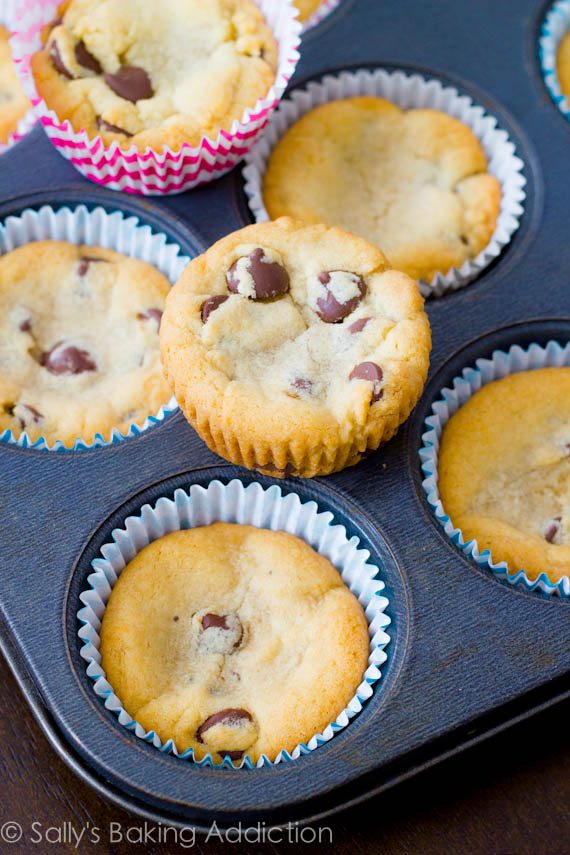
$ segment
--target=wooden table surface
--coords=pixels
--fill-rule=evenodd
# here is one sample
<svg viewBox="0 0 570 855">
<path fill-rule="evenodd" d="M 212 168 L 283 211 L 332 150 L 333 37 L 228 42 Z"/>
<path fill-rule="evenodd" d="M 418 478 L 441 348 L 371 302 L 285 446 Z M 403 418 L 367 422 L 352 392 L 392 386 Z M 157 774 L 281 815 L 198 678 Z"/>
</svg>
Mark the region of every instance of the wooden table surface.
<svg viewBox="0 0 570 855">
<path fill-rule="evenodd" d="M 321 842 L 296 848 L 354 855 L 373 853 L 380 855 L 515 855 L 570 855 L 570 703 L 564 703 L 376 799 L 321 823 Z M 1 781 L 0 834 L 0 853 L 110 852 L 121 853 L 145 852 L 151 855 L 192 851 L 215 855 L 234 850 L 254 855 L 291 850 L 291 845 L 213 842 L 187 836 L 182 842 L 168 837 L 157 843 L 165 829 L 151 827 L 102 800 L 72 774 L 51 749 L 34 720 L 5 662 L 0 658 L 0 759 Z M 5 841 L 15 829 L 5 823 L 20 823 L 23 838 L 13 844 Z M 82 840 L 76 845 L 76 835 L 84 829 Z"/>
</svg>

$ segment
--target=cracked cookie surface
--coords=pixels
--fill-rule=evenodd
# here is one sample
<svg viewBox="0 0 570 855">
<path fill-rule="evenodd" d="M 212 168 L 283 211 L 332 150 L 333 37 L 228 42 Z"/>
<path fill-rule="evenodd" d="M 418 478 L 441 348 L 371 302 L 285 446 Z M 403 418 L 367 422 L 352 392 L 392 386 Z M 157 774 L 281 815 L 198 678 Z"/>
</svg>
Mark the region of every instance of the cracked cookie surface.
<svg viewBox="0 0 570 855">
<path fill-rule="evenodd" d="M 544 571 L 553 582 L 570 573 L 570 367 L 540 369 L 513 374 L 485 386 L 454 414 L 444 429 L 438 463 L 440 496 L 445 510 L 455 526 L 463 530 L 464 540 L 476 539 L 480 551 L 490 549 L 494 562 L 507 561 L 511 574 L 523 568 L 532 580 Z"/>
<path fill-rule="evenodd" d="M 317 475 L 335 471 L 357 462 L 365 453 L 391 437 L 413 408 L 422 390 L 429 364 L 430 330 L 417 284 L 405 274 L 391 269 L 382 253 L 364 240 L 335 228 L 309 226 L 284 218 L 276 222 L 251 226 L 225 237 L 188 266 L 168 296 L 161 331 L 163 365 L 186 417 L 212 449 L 233 462 L 273 474 Z"/>
<path fill-rule="evenodd" d="M 178 149 L 185 142 L 196 146 L 204 135 L 214 139 L 222 129 L 229 131 L 234 120 L 241 119 L 246 108 L 253 108 L 268 92 L 274 82 L 277 63 L 277 43 L 253 0 L 162 0 L 159 4 L 142 0 L 70 0 L 60 8 L 60 17 L 47 29 L 45 47 L 33 56 L 32 67 L 38 93 L 61 120 L 68 119 L 76 131 L 85 130 L 91 138 L 99 134 L 108 145 L 115 140 L 124 148 Z"/>
<path fill-rule="evenodd" d="M 363 677 L 369 653 L 369 633 L 363 609 L 331 563 L 298 538 L 286 533 L 216 522 L 209 526 L 172 533 L 146 546 L 122 572 L 112 592 L 102 621 L 101 640 L 102 666 L 111 685 L 128 712 L 148 730 L 155 730 L 163 742 L 172 738 L 180 752 L 192 746 L 198 759 L 211 751 L 217 761 L 228 755 L 237 762 L 246 752 L 254 762 L 264 753 L 273 760 L 281 749 L 291 750 L 300 742 L 306 742 L 333 721 L 352 698 Z"/>
<path fill-rule="evenodd" d="M 0 26 L 0 143 L 6 144 L 17 128 L 19 122 L 30 108 L 29 102 L 23 91 L 16 72 L 9 43 L 9 33 L 4 27 Z"/>
<path fill-rule="evenodd" d="M 69 447 L 77 437 L 90 442 L 97 432 L 108 440 L 113 427 L 125 432 L 132 424 L 141 424 L 169 401 L 170 393 L 160 367 L 158 328 L 170 282 L 150 264 L 98 247 L 80 246 L 58 241 L 43 241 L 27 244 L 0 257 L 0 431 L 10 429 L 17 439 L 24 430 L 32 441 L 44 436 L 50 442 L 60 440 Z"/>
<path fill-rule="evenodd" d="M 388 100 L 372 97 L 358 97 L 326 103 L 310 111 L 292 126 L 277 143 L 270 156 L 263 183 L 263 200 L 271 218 L 287 215 L 309 223 L 323 222 L 354 232 L 381 248 L 395 268 L 429 282 L 437 272 L 445 273 L 479 254 L 488 245 L 496 226 L 502 192 L 498 180 L 487 172 L 487 158 L 480 143 L 468 126 L 441 111 L 417 109 L 402 110 Z"/>
</svg>

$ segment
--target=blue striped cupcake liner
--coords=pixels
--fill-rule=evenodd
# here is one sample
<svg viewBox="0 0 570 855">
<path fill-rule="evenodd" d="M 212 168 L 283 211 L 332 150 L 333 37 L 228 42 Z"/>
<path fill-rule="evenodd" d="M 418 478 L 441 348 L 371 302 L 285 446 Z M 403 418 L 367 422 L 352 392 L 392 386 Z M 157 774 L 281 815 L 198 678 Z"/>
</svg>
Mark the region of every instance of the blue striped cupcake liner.
<svg viewBox="0 0 570 855">
<path fill-rule="evenodd" d="M 144 261 L 153 265 L 174 284 L 190 259 L 183 254 L 179 246 L 169 241 L 166 236 L 141 223 L 137 217 L 127 215 L 119 211 L 110 213 L 101 207 L 90 210 L 84 205 L 55 209 L 47 205 L 37 210 L 27 209 L 17 216 L 10 216 L 0 223 L 0 255 L 33 241 L 44 240 L 61 240 L 80 245 L 101 246 Z M 19 447 L 45 451 L 72 452 L 112 445 L 137 436 L 161 422 L 178 408 L 173 396 L 157 413 L 149 415 L 142 425 L 132 425 L 124 433 L 115 428 L 107 438 L 98 432 L 90 442 L 78 436 L 72 446 L 66 446 L 60 439 L 50 443 L 44 436 L 32 441 L 24 430 L 17 438 L 11 430 L 0 431 L 0 442 Z"/>
<path fill-rule="evenodd" d="M 83 645 L 80 650 L 95 692 L 107 708 L 117 716 L 119 724 L 159 750 L 204 767 L 252 769 L 290 762 L 317 749 L 346 727 L 372 696 L 387 657 L 385 649 L 391 639 L 385 630 L 391 622 L 386 612 L 388 602 L 379 568 L 369 562 L 370 552 L 361 547 L 359 537 L 349 537 L 344 526 L 335 524 L 332 512 L 322 512 L 314 501 L 304 502 L 294 493 L 283 494 L 278 484 L 265 489 L 257 481 L 246 486 L 236 479 L 225 485 L 215 479 L 205 488 L 193 484 L 188 491 L 180 489 L 175 492 L 174 499 L 160 498 L 154 506 L 144 505 L 139 514 L 126 519 L 123 527 L 112 531 L 112 541 L 102 547 L 100 556 L 92 561 L 93 573 L 88 576 L 89 589 L 79 594 L 83 606 L 77 614 L 81 627 L 77 633 Z M 300 743 L 290 752 L 282 750 L 273 761 L 263 754 L 255 764 L 247 754 L 238 762 L 227 757 L 219 764 L 209 753 L 201 759 L 196 759 L 193 749 L 179 750 L 171 738 L 163 743 L 155 731 L 148 731 L 129 714 L 107 680 L 101 662 L 99 634 L 104 613 L 112 590 L 122 570 L 148 544 L 174 531 L 208 525 L 216 521 L 245 524 L 276 531 L 285 531 L 302 539 L 331 561 L 364 609 L 369 628 L 370 643 L 368 665 L 354 696 L 335 720 L 305 743 Z"/>
<path fill-rule="evenodd" d="M 419 453 L 424 479 L 422 483 L 429 506 L 448 537 L 464 554 L 482 567 L 488 568 L 497 578 L 518 589 L 540 593 L 547 596 L 570 597 L 570 579 L 566 575 L 554 584 L 545 572 L 532 581 L 521 567 L 512 573 L 505 561 L 495 562 L 489 550 L 480 551 L 475 540 L 466 541 L 460 529 L 455 526 L 443 507 L 438 488 L 438 454 L 443 429 L 453 414 L 465 404 L 469 398 L 487 384 L 511 374 L 546 367 L 570 366 L 570 344 L 563 345 L 551 340 L 545 347 L 535 343 L 524 349 L 516 344 L 507 351 L 495 350 L 490 359 L 479 358 L 473 367 L 466 367 L 459 377 L 454 378 L 451 386 L 443 389 L 439 398 L 432 406 L 430 415 L 425 420 L 426 431 L 422 436 L 422 446 Z"/>
<path fill-rule="evenodd" d="M 557 73 L 557 59 L 558 47 L 563 37 L 570 29 L 570 0 L 558 0 L 550 8 L 542 25 L 539 41 L 539 59 L 545 84 L 554 102 L 566 118 L 570 121 L 570 105 L 561 91 Z"/>
</svg>

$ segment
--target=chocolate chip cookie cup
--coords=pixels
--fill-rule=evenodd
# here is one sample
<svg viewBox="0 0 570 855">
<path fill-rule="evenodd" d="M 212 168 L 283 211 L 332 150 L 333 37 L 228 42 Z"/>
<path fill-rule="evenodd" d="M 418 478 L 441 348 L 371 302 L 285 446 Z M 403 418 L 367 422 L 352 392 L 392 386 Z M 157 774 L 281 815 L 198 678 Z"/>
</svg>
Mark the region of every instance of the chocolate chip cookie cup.
<svg viewBox="0 0 570 855">
<path fill-rule="evenodd" d="M 249 226 L 224 237 L 191 263 L 168 295 L 160 333 L 163 368 L 185 417 L 214 452 L 236 464 L 274 476 L 312 477 L 331 473 L 358 463 L 364 455 L 392 437 L 409 415 L 421 393 L 428 371 L 431 333 L 416 281 L 392 268 L 379 249 L 352 234 L 322 225 L 307 226 L 286 217 L 273 222 Z"/>
<path fill-rule="evenodd" d="M 565 117 L 570 121 L 570 0 L 558 0 L 550 8 L 542 25 L 539 42 L 539 56 L 541 69 L 545 84 L 554 102 Z"/>
<path fill-rule="evenodd" d="M 358 537 L 348 538 L 345 527 L 335 524 L 331 513 L 321 511 L 314 501 L 303 503 L 295 493 L 283 494 L 277 484 L 266 489 L 254 481 L 246 487 L 237 479 L 225 485 L 215 480 L 205 488 L 194 484 L 188 491 L 177 489 L 173 500 L 161 498 L 154 507 L 145 504 L 139 515 L 127 518 L 124 527 L 113 532 L 113 542 L 102 547 L 101 556 L 92 562 L 94 571 L 88 578 L 90 588 L 79 595 L 84 607 L 79 610 L 81 649 L 94 690 L 106 707 L 116 715 L 120 724 L 161 751 L 206 766 L 253 768 L 289 762 L 313 751 L 347 726 L 373 694 L 387 656 L 389 618 L 385 613 L 388 605 L 378 568 L 369 562 L 369 551 L 359 548 Z M 258 533 L 285 532 L 300 539 L 299 547 L 305 549 L 307 544 L 320 556 L 326 558 L 339 572 L 345 585 L 335 589 L 339 595 L 348 596 L 346 586 L 359 601 L 368 625 L 369 647 L 363 673 L 353 674 L 356 692 L 334 718 L 319 732 L 309 732 L 305 740 L 291 748 L 271 752 L 271 757 L 263 754 L 253 761 L 245 749 L 220 760 L 209 751 L 206 730 L 221 722 L 221 713 L 225 713 L 227 727 L 246 721 L 251 728 L 256 719 L 254 697 L 250 710 L 224 709 L 208 715 L 198 728 L 196 741 L 205 747 L 200 752 L 176 743 L 173 738 L 161 739 L 156 732 L 147 730 L 127 712 L 101 666 L 101 626 L 111 593 L 122 571 L 149 544 L 179 530 L 199 530 L 214 523 L 234 523 L 230 528 L 253 526 Z M 199 619 L 203 634 L 210 633 L 209 647 L 217 653 L 219 644 L 231 634 L 232 650 L 244 637 L 251 647 L 255 645 L 256 625 L 242 625 L 237 616 L 203 614 L 189 615 L 178 612 L 173 616 L 168 612 L 168 626 L 158 627 L 157 632 L 163 633 Z M 318 700 L 322 676 L 316 667 L 314 682 L 308 682 L 296 701 L 297 716 L 303 721 Z M 258 665 L 270 678 L 278 664 L 265 650 L 266 661 Z M 346 671 L 347 661 L 337 664 L 328 674 L 327 681 L 334 681 L 337 672 Z M 202 698 L 202 705 L 208 705 L 214 696 L 210 692 Z M 156 680 L 165 688 L 164 675 L 157 674 Z"/>
<path fill-rule="evenodd" d="M 181 86 L 179 113 L 202 98 L 197 111 L 194 132 L 190 135 L 183 127 L 171 136 L 173 117 L 168 113 L 158 135 L 144 125 L 145 133 L 123 121 L 126 116 L 133 120 L 135 106 L 155 103 L 153 83 L 140 61 L 115 70 L 101 54 L 100 60 L 79 41 L 69 51 L 72 72 L 65 66 L 58 47 L 51 44 L 51 61 L 63 81 L 97 77 L 97 85 L 105 90 L 100 115 L 83 118 L 72 109 L 70 116 L 58 115 L 55 107 L 48 105 L 38 92 L 38 82 L 33 69 L 34 55 L 43 50 L 46 27 L 59 26 L 58 13 L 61 3 L 56 0 L 27 0 L 14 39 L 14 49 L 23 86 L 53 145 L 89 180 L 116 190 L 145 195 L 179 193 L 217 178 L 231 169 L 243 156 L 259 136 L 294 72 L 299 56 L 300 27 L 291 0 L 254 0 L 271 32 L 277 59 L 272 61 L 271 86 L 268 79 L 261 98 L 257 90 L 251 100 L 239 98 L 239 107 L 225 123 L 216 123 L 217 106 L 208 102 L 209 93 L 214 87 L 223 103 L 237 82 L 230 79 L 211 81 L 207 76 L 190 99 L 184 95 L 185 84 Z M 247 44 L 251 35 L 247 25 L 240 37 L 245 46 L 240 55 L 247 56 Z M 227 22 L 226 30 L 238 25 L 237 13 L 235 23 Z M 141 146 L 130 139 L 141 135 Z M 250 55 L 262 61 L 262 52 Z M 163 17 L 170 12 L 161 10 Z"/>
<path fill-rule="evenodd" d="M 270 220 L 264 196 L 264 185 L 270 159 L 275 148 L 298 121 L 322 105 L 347 99 L 373 97 L 387 100 L 402 110 L 435 110 L 457 119 L 471 130 L 482 148 L 488 162 L 487 170 L 494 183 L 499 182 L 501 191 L 500 206 L 494 202 L 488 216 L 483 217 L 477 198 L 482 193 L 486 198 L 486 192 L 473 188 L 472 192 L 476 203 L 470 216 L 470 229 L 476 237 L 482 220 L 495 220 L 494 232 L 486 246 L 473 257 L 469 257 L 470 242 L 462 233 L 460 257 L 466 259 L 460 266 L 438 272 L 428 281 L 420 280 L 423 296 L 439 296 L 448 291 L 457 290 L 475 279 L 502 251 L 518 228 L 523 211 L 526 179 L 523 174 L 524 165 L 506 131 L 499 128 L 496 119 L 488 114 L 469 97 L 435 79 L 426 79 L 417 74 L 409 75 L 401 71 L 391 72 L 380 69 L 373 72 L 366 70 L 329 75 L 300 89 L 293 89 L 281 103 L 271 118 L 265 133 L 246 156 L 243 173 L 249 206 L 257 222 Z M 298 203 L 298 210 L 279 210 L 280 214 L 302 217 L 306 206 L 304 199 Z M 344 227 L 358 233 L 357 225 L 343 222 Z M 359 154 L 359 162 L 366 165 L 366 152 Z M 465 153 L 458 150 L 456 160 L 460 163 Z M 380 248 L 390 257 L 389 247 L 380 244 Z M 430 256 L 422 243 L 420 255 Z M 319 151 L 315 148 L 314 157 L 318 164 Z M 329 179 L 323 178 L 322 185 L 327 186 Z M 432 180 L 427 174 L 426 184 Z M 284 184 L 289 186 L 286 174 Z M 327 136 L 326 126 L 322 133 Z"/>
<path fill-rule="evenodd" d="M 85 248 L 83 257 L 73 255 L 69 272 L 77 292 L 77 300 L 84 306 L 80 311 L 89 313 L 90 288 L 97 288 L 106 257 L 115 258 L 113 251 L 148 264 L 163 290 L 176 279 L 189 260 L 164 234 L 155 232 L 136 217 L 117 211 L 110 213 L 99 207 L 91 210 L 81 205 L 72 209 L 67 207 L 56 210 L 48 205 L 37 210 L 29 209 L 0 223 L 0 255 L 5 262 L 14 255 L 11 250 L 33 249 L 37 241 L 66 242 L 49 246 L 49 258 L 59 261 L 64 251 L 75 250 L 75 245 Z M 47 440 L 41 433 L 44 414 L 38 400 L 22 398 L 24 386 L 19 390 L 17 378 L 6 371 L 0 373 L 0 403 L 4 425 L 0 432 L 0 442 L 24 448 L 55 451 L 75 451 L 111 445 L 136 436 L 162 421 L 178 407 L 165 387 L 162 406 L 154 385 L 148 388 L 148 400 L 157 400 L 157 410 L 144 417 L 144 407 L 113 423 L 130 426 L 84 436 L 64 438 L 52 429 Z M 50 382 L 48 390 L 50 413 L 56 401 L 54 386 L 60 377 L 64 380 L 83 370 L 89 371 L 89 378 L 96 377 L 92 372 L 97 359 L 83 340 L 72 341 L 69 348 L 57 337 L 65 332 L 63 327 L 47 330 L 44 314 L 49 308 L 36 302 L 38 296 L 29 292 L 25 302 L 16 301 L 1 319 L 5 326 L 2 345 L 6 365 L 10 368 L 10 329 L 14 336 L 14 353 L 31 354 L 35 364 L 47 366 Z M 145 304 L 139 318 L 131 320 L 136 328 L 139 324 L 141 347 L 148 340 L 156 352 L 156 378 L 161 377 L 158 355 L 158 331 L 161 315 L 160 310 Z M 103 407 L 106 413 L 113 403 L 104 396 L 91 414 L 96 422 Z M 104 321 L 106 325 L 117 322 L 118 304 Z M 133 383 L 145 369 L 141 362 L 141 368 L 134 368 Z M 43 263 L 33 255 L 32 262 L 41 271 Z M 21 261 L 16 269 L 26 271 L 26 261 Z M 114 334 L 110 343 L 121 344 Z M 89 341 L 96 346 L 97 342 L 91 334 Z M 89 247 L 100 247 L 89 254 Z M 101 425 L 109 420 L 101 417 Z M 76 405 L 72 395 L 70 403 Z"/>
<path fill-rule="evenodd" d="M 476 540 L 466 538 L 447 513 L 440 496 L 438 466 L 443 431 L 450 420 L 477 392 L 489 384 L 510 376 L 539 369 L 570 366 L 570 346 L 551 341 L 544 347 L 535 343 L 524 349 L 516 344 L 506 352 L 498 350 L 493 353 L 490 359 L 478 359 L 474 367 L 465 368 L 460 376 L 455 378 L 451 386 L 442 390 L 441 395 L 432 407 L 432 414 L 425 421 L 426 431 L 422 437 L 423 442 L 420 452 L 421 467 L 424 477 L 422 484 L 429 506 L 448 537 L 468 557 L 482 567 L 486 567 L 500 580 L 518 589 L 567 598 L 570 594 L 570 578 L 563 576 L 555 581 L 549 578 L 547 566 L 542 573 L 529 573 L 523 568 L 512 569 L 506 561 L 498 561 L 500 555 L 492 555 L 490 550 L 481 550 Z M 557 518 L 547 521 L 541 536 L 549 543 L 553 542 L 560 523 Z M 560 458 L 564 459 L 568 453 L 568 447 L 561 443 Z"/>
</svg>

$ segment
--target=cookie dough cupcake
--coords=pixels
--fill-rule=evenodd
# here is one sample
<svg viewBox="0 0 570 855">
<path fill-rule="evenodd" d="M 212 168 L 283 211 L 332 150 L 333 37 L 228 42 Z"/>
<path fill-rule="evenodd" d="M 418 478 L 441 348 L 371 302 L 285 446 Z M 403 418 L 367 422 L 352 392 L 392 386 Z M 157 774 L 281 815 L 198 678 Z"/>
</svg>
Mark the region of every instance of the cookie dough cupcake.
<svg viewBox="0 0 570 855">
<path fill-rule="evenodd" d="M 32 443 L 42 436 L 50 444 L 58 440 L 70 448 L 78 437 L 89 443 L 98 433 L 108 440 L 114 427 L 122 432 L 154 415 L 169 400 L 170 394 L 160 368 L 158 329 L 166 295 L 170 287 L 168 280 L 150 264 L 98 247 L 78 246 L 59 241 L 40 241 L 25 245 L 0 257 L 0 431 L 10 430 L 16 439 L 25 431 Z"/>
<path fill-rule="evenodd" d="M 438 273 L 445 273 L 477 257 L 492 239 L 500 209 L 501 185 L 489 172 L 485 152 L 469 126 L 445 113 L 430 109 L 403 109 L 380 97 L 356 97 L 327 102 L 304 115 L 282 136 L 271 153 L 263 181 L 262 196 L 271 219 L 285 215 L 310 223 L 324 222 L 353 232 L 382 248 L 395 268 L 428 282 Z"/>
<path fill-rule="evenodd" d="M 557 55 L 557 72 L 558 80 L 561 92 L 570 104 L 570 31 L 568 31 L 559 44 Z"/>
<path fill-rule="evenodd" d="M 275 80 L 277 64 L 277 43 L 253 0 L 164 0 L 160 4 L 139 0 L 69 0 L 60 7 L 59 15 L 45 31 L 45 45 L 31 60 L 37 93 L 60 120 L 69 119 L 75 131 L 85 130 L 90 138 L 101 136 L 106 145 L 116 141 L 123 148 L 178 150 L 185 142 L 196 146 L 204 135 L 215 139 L 267 94 Z"/>
<path fill-rule="evenodd" d="M 19 122 L 26 114 L 30 108 L 30 104 L 21 87 L 12 58 L 9 40 L 9 33 L 4 27 L 0 26 L 0 144 L 7 144 L 17 128 Z"/>
<path fill-rule="evenodd" d="M 122 572 L 112 592 L 102 619 L 100 652 L 107 679 L 129 714 L 146 729 L 156 731 L 163 743 L 172 738 L 179 752 L 192 747 L 197 760 L 210 753 L 217 763 L 227 756 L 237 762 L 246 753 L 254 763 L 264 754 L 273 761 L 281 750 L 291 751 L 300 743 L 306 743 L 338 716 L 354 695 L 366 669 L 369 650 L 368 625 L 361 606 L 330 562 L 301 540 L 287 533 L 217 522 L 209 526 L 172 533 L 145 547 Z"/>
<path fill-rule="evenodd" d="M 429 367 L 430 329 L 417 284 L 405 274 L 392 269 L 380 250 L 354 235 L 322 225 L 306 226 L 285 217 L 277 222 L 249 226 L 222 239 L 188 266 L 168 296 L 161 331 L 161 347 L 164 369 L 184 414 L 211 449 L 232 462 L 275 475 L 321 476 L 357 463 L 363 455 L 391 437 L 408 416 L 420 396 Z"/>
<path fill-rule="evenodd" d="M 488 384 L 475 394 L 451 418 L 444 428 L 439 455 L 438 479 L 441 501 L 454 526 L 460 529 L 465 541 L 476 539 L 479 551 L 490 550 L 494 562 L 507 561 L 511 575 L 522 568 L 530 580 L 535 580 L 543 571 L 553 584 L 570 574 L 570 367 L 549 367 L 514 374 Z"/>
</svg>

